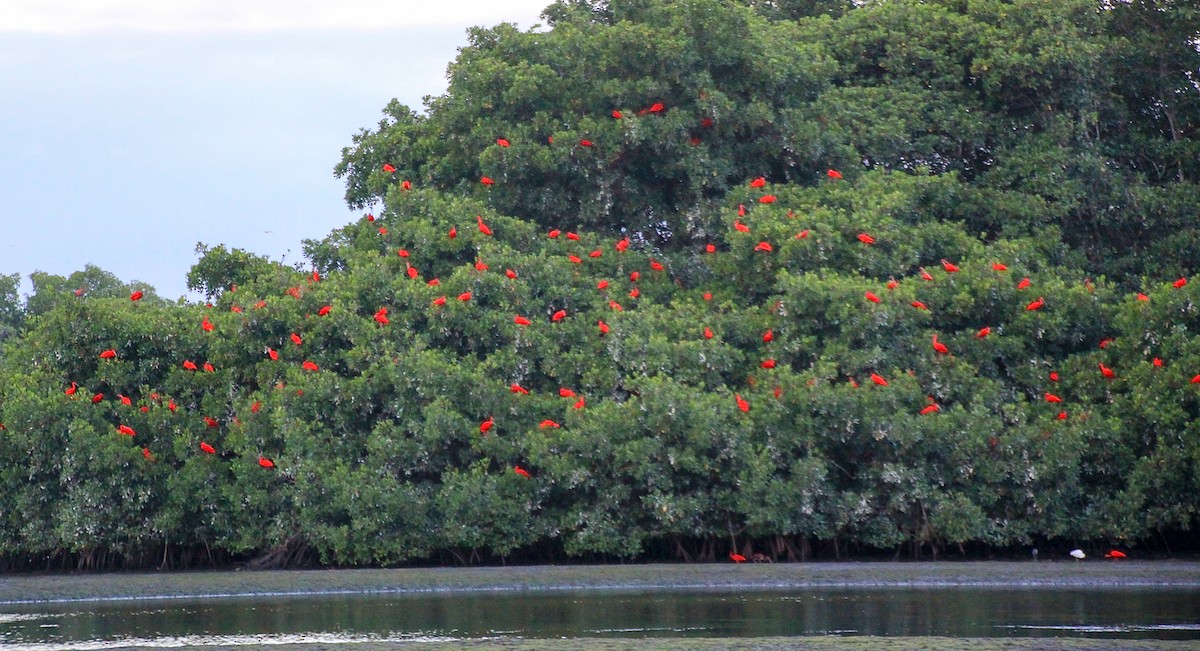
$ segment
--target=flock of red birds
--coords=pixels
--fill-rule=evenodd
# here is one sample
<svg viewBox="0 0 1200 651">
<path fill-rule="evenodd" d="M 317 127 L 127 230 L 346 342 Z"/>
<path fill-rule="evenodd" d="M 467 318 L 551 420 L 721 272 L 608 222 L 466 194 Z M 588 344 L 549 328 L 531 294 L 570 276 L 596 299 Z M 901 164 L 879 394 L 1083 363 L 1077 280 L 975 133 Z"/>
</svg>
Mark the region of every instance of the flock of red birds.
<svg viewBox="0 0 1200 651">
<path fill-rule="evenodd" d="M 585 409 L 586 399 L 571 389 L 563 387 L 557 392 L 561 398 L 575 399 L 574 408 Z M 409 261 L 411 253 L 402 248 L 396 252 L 406 263 L 406 273 L 410 279 L 420 279 L 420 272 Z M 739 233 L 750 233 L 750 227 L 741 221 L 748 210 L 740 205 L 731 227 Z M 181 363 L 187 371 L 212 372 L 216 369 L 207 361 L 198 366 L 192 359 Z M 547 238 L 579 241 L 579 234 L 555 229 L 547 233 Z M 387 307 L 380 307 L 372 317 L 380 328 L 390 324 Z M 937 354 L 950 354 L 950 349 L 934 333 L 930 344 Z M 866 231 L 855 235 L 862 246 L 875 246 L 876 238 Z M 751 404 L 739 394 L 733 395 L 736 408 L 744 413 L 751 410 Z M 121 363 L 114 348 L 99 352 L 99 358 L 113 363 Z M 216 455 L 217 448 L 201 439 L 196 445 L 201 454 Z M 1037 311 L 1046 305 L 1046 299 L 1040 296 L 1024 306 L 1026 311 Z M 480 433 L 485 436 L 496 424 L 495 418 L 490 416 L 478 425 Z M 494 231 L 477 215 L 475 226 L 483 236 L 492 236 Z M 753 248 L 756 253 L 771 254 L 775 248 L 769 241 L 761 241 Z M 517 313 L 512 320 L 520 327 L 532 327 L 533 319 Z M 637 112 L 641 115 L 661 113 L 665 108 L 660 102 Z M 877 373 L 870 373 L 870 381 L 880 387 L 888 387 L 888 379 Z M 615 252 L 624 253 L 630 246 L 630 239 L 622 238 L 614 243 Z M 931 399 L 919 414 L 930 416 L 941 408 Z M 120 434 L 133 437 L 137 434 L 128 424 L 120 423 L 115 427 Z M 266 469 L 276 468 L 273 458 L 260 455 L 257 464 Z M 949 274 L 960 272 L 959 266 L 948 260 L 942 260 L 942 268 Z M 215 325 L 205 315 L 199 325 L 204 332 L 214 332 Z M 647 264 L 652 272 L 664 272 L 664 265 L 650 257 Z M 867 290 L 863 300 L 876 304 L 882 302 L 879 294 Z M 320 366 L 305 359 L 300 366 L 306 371 L 319 372 Z M 550 317 L 553 323 L 570 317 L 566 310 L 560 309 Z M 609 327 L 602 319 L 597 321 L 597 334 L 602 337 L 609 332 Z M 767 181 L 763 176 L 749 182 L 750 188 L 765 188 Z M 1063 403 L 1062 398 L 1048 391 L 1043 396 L 1048 403 Z M 539 423 L 539 428 L 558 428 L 562 425 L 547 418 Z M 1115 371 L 1101 363 L 1099 369 L 1105 378 L 1115 378 Z M 511 470 L 521 477 L 532 478 L 530 471 L 518 465 Z M 776 367 L 776 359 L 766 358 L 759 365 L 766 370 Z M 765 193 L 757 201 L 762 204 L 772 204 L 778 198 Z M 267 346 L 265 353 L 272 361 L 280 360 L 278 351 Z M 300 334 L 292 332 L 290 339 L 295 346 L 302 347 L 304 343 Z M 528 390 L 513 383 L 509 388 L 513 394 L 529 394 Z M 64 392 L 73 398 L 80 387 L 74 381 Z M 446 305 L 448 296 L 440 296 L 431 303 L 434 308 Z M 843 178 L 837 170 L 829 169 L 825 176 L 835 181 Z M 768 329 L 761 336 L 763 343 L 773 342 L 774 332 Z M 991 335 L 991 327 L 983 327 L 975 334 L 979 339 Z M 916 310 L 929 310 L 923 302 L 914 299 L 910 305 Z M 455 296 L 458 301 L 465 302 L 473 299 L 470 291 Z M 1032 285 L 1028 277 L 1015 284 L 1022 291 Z M 996 273 L 1007 272 L 1007 266 L 998 262 L 991 266 Z M 219 428 L 218 420 L 205 416 L 206 427 Z M 596 289 L 603 291 L 609 288 L 608 280 L 598 279 Z M 333 307 L 326 305 L 317 310 L 317 316 L 327 316 Z M 737 563 L 745 562 L 746 557 L 732 552 L 729 559 Z M 701 334 L 706 340 L 714 337 L 711 327 L 704 327 Z M 474 266 L 480 273 L 490 269 L 483 261 L 477 261 Z M 568 253 L 570 263 L 583 264 L 582 257 Z M 517 272 L 507 268 L 504 273 L 509 280 L 517 280 Z M 927 282 L 935 279 L 923 267 L 919 274 Z M 394 174 L 398 169 L 389 163 L 382 166 L 384 172 Z M 615 299 L 608 303 L 614 312 L 624 309 Z M 797 240 L 807 239 L 809 231 L 801 230 L 794 235 Z M 479 181 L 486 186 L 494 186 L 494 179 L 484 176 Z M 706 244 L 705 253 L 712 254 L 718 252 L 715 244 Z M 636 283 L 641 277 L 640 271 L 630 273 L 630 283 Z M 400 186 L 404 191 L 412 188 L 412 182 L 402 179 Z M 511 143 L 502 137 L 495 142 L 499 147 L 508 147 Z M 295 298 L 300 299 L 299 288 L 290 288 L 287 293 Z M 1124 553 L 1114 550 L 1106 558 L 1125 558 Z M 604 253 L 598 248 L 586 255 L 598 259 Z M 117 395 L 124 405 L 133 405 L 129 396 Z M 105 397 L 98 393 L 90 397 L 93 403 L 100 403 Z M 149 448 L 142 448 L 146 460 L 155 460 Z M 899 284 L 894 279 L 885 283 L 888 290 L 895 289 Z M 1173 284 L 1177 289 L 1187 284 L 1187 278 L 1181 278 Z M 131 293 L 130 300 L 137 301 L 143 297 L 142 291 Z M 593 141 L 584 139 L 579 142 L 580 147 L 593 147 Z M 457 229 L 453 227 L 446 233 L 449 238 L 458 237 Z M 640 293 L 635 285 L 628 295 L 636 299 Z M 621 111 L 612 111 L 613 119 L 623 119 Z M 177 408 L 172 399 L 166 405 L 173 413 Z M 436 287 L 440 282 L 435 277 L 426 283 Z M 320 281 L 320 275 L 313 271 L 312 282 Z M 387 236 L 387 227 L 379 227 L 379 234 Z M 256 413 L 262 404 L 255 402 L 251 409 Z M 240 313 L 243 309 L 235 304 L 230 310 Z M 162 402 L 158 394 L 151 394 L 151 400 Z M 1067 411 L 1061 411 L 1057 418 L 1067 419 Z M 1051 372 L 1049 381 L 1057 381 L 1057 373 Z M 1138 300 L 1150 300 L 1145 294 L 1138 294 Z M 260 300 L 254 307 L 261 308 L 267 303 Z M 1190 380 L 1200 384 L 1200 374 Z M 782 389 L 775 387 L 774 394 L 779 397 Z M 711 126 L 711 120 L 704 120 L 702 126 Z M 1156 358 L 1153 363 L 1161 367 L 1162 361 Z M 374 221 L 373 215 L 366 215 L 367 221 Z M 849 382 L 857 388 L 857 383 L 852 377 Z M 711 300 L 711 294 L 704 294 L 705 300 Z"/>
</svg>

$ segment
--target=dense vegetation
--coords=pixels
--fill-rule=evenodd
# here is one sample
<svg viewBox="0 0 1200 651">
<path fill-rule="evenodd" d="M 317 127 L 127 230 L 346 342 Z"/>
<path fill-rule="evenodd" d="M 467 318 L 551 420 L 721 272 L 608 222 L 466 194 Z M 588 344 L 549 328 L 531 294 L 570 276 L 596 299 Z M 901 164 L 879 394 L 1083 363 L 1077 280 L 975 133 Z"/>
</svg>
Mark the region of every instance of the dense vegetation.
<svg viewBox="0 0 1200 651">
<path fill-rule="evenodd" d="M 1200 282 L 1186 282 L 1200 258 L 1199 11 L 1178 0 L 888 0 L 884 1 L 562 0 L 546 9 L 543 29 L 477 28 L 449 69 L 450 89 L 419 113 L 393 102 L 378 127 L 357 134 L 335 171 L 347 181 L 347 203 L 372 213 L 305 247 L 312 268 L 294 269 L 243 251 L 201 245 L 188 285 L 210 297 L 208 305 L 169 303 L 92 267 L 69 278 L 34 273 L 34 293 L 21 302 L 15 276 L 0 277 L 0 559 L 6 567 L 184 565 L 227 562 L 365 564 L 626 558 L 711 559 L 749 550 L 788 559 L 869 551 L 997 550 L 1032 544 L 1136 547 L 1193 529 L 1200 497 Z"/>
</svg>

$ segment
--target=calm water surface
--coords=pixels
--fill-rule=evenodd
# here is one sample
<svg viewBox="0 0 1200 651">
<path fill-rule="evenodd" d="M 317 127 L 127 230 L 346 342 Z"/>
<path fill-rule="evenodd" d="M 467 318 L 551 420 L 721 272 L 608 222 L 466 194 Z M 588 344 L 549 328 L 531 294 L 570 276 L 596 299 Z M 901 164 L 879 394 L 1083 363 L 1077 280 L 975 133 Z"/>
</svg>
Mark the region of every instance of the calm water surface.
<svg viewBox="0 0 1200 651">
<path fill-rule="evenodd" d="M 56 648 L 100 649 L 133 644 L 149 646 L 210 645 L 419 639 L 683 636 L 719 637 L 837 635 L 996 637 L 1065 636 L 1146 639 L 1200 640 L 1200 588 L 1047 589 L 949 588 L 820 588 L 782 591 L 648 591 L 353 595 L 197 598 L 136 601 L 0 605 L 0 646 L 14 651 Z"/>
</svg>

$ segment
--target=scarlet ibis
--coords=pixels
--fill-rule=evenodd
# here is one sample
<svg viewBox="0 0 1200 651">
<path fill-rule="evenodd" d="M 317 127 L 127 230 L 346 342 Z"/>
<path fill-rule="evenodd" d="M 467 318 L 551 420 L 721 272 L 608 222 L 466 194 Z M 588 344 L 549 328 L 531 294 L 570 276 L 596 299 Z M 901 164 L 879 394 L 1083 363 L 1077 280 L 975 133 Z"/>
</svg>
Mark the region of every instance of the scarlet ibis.
<svg viewBox="0 0 1200 651">
<path fill-rule="evenodd" d="M 268 469 L 272 469 L 276 467 L 276 466 L 272 459 L 268 458 L 264 456 L 260 456 L 258 460 L 258 464 L 262 467 Z"/>
<path fill-rule="evenodd" d="M 743 398 L 739 394 L 735 394 L 735 399 L 738 409 L 744 412 L 748 413 L 750 410 L 750 404 Z"/>
<path fill-rule="evenodd" d="M 731 552 L 729 557 L 733 562 L 738 563 L 742 563 L 746 561 L 746 559 L 743 555 Z"/>
<path fill-rule="evenodd" d="M 386 173 L 394 173 L 398 169 L 389 163 L 385 163 L 382 167 L 382 170 Z"/>
<path fill-rule="evenodd" d="M 206 442 L 201 441 L 200 446 L 202 451 L 208 454 L 215 454 L 215 448 Z"/>
<path fill-rule="evenodd" d="M 885 378 L 873 372 L 870 376 L 873 383 L 880 386 L 888 386 L 888 382 Z"/>
<path fill-rule="evenodd" d="M 860 233 L 857 237 L 858 240 L 863 243 L 868 245 L 872 245 L 876 243 L 875 238 L 868 234 L 864 232 L 865 233 Z"/>
<path fill-rule="evenodd" d="M 131 301 L 139 301 L 144 297 L 143 292 L 139 290 L 140 291 L 134 291 L 130 296 Z"/>
<path fill-rule="evenodd" d="M 1124 559 L 1128 556 L 1123 552 L 1113 549 L 1115 550 L 1111 550 L 1104 555 L 1105 558 L 1110 559 Z"/>
<path fill-rule="evenodd" d="M 514 466 L 514 473 L 522 477 L 527 478 L 531 478 L 531 474 L 527 471 L 519 466 Z"/>
<path fill-rule="evenodd" d="M 531 321 L 528 318 L 518 315 L 514 317 L 514 323 L 521 326 L 527 326 L 531 325 Z"/>
<path fill-rule="evenodd" d="M 115 359 L 116 355 L 116 351 L 113 349 L 109 349 L 100 353 L 99 358 L 102 359 Z"/>
<path fill-rule="evenodd" d="M 865 291 L 865 299 L 873 303 L 880 303 L 881 299 L 877 295 L 870 291 Z"/>
<path fill-rule="evenodd" d="M 493 417 L 489 416 L 488 419 L 482 422 L 479 427 L 479 431 L 484 434 L 485 434 L 494 426 L 495 422 Z"/>
<path fill-rule="evenodd" d="M 948 354 L 948 347 L 944 344 L 938 341 L 936 333 L 932 337 L 932 345 L 934 349 L 937 353 L 944 354 Z"/>
</svg>

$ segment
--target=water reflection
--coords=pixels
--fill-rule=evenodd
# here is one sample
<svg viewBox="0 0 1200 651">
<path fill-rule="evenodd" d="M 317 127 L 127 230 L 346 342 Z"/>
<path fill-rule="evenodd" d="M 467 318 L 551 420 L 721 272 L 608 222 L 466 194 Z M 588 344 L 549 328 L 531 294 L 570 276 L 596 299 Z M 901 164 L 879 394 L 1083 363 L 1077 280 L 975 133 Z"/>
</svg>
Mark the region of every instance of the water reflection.
<svg viewBox="0 0 1200 651">
<path fill-rule="evenodd" d="M 865 635 L 987 637 L 1070 636 L 1200 640 L 1200 590 L 1193 588 L 1067 589 L 928 588 L 827 588 L 796 591 L 719 592 L 715 591 L 563 592 L 385 595 L 343 595 L 169 600 L 165 601 L 0 606 L 0 645 L 52 645 L 97 648 L 135 641 L 185 640 L 199 646 L 203 639 L 221 638 L 223 644 L 236 645 L 235 639 L 262 640 L 254 636 L 329 636 L 338 640 L 509 637 L 734 637 L 851 634 Z"/>
</svg>

